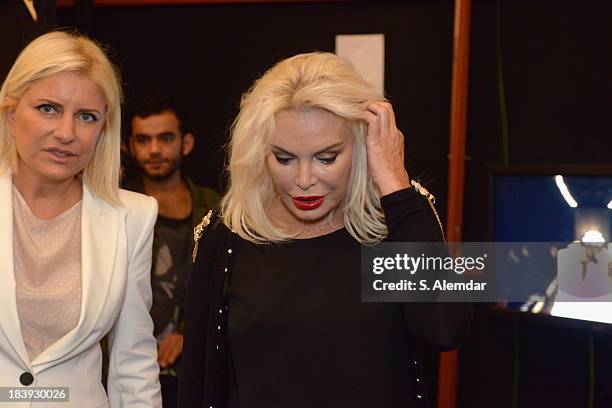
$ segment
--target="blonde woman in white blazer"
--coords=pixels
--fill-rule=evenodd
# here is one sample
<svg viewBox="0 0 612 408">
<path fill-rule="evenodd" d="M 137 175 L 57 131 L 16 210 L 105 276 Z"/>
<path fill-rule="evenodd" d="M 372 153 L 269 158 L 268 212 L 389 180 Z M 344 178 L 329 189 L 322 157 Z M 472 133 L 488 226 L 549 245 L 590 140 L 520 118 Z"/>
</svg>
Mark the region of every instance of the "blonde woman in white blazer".
<svg viewBox="0 0 612 408">
<path fill-rule="evenodd" d="M 10 393 L 2 396 L 0 407 L 22 408 L 37 407 L 120 408 L 161 407 L 153 326 L 149 313 L 152 300 L 150 284 L 151 246 L 157 207 L 154 198 L 118 189 L 121 91 L 115 70 L 99 47 L 86 37 L 60 32 L 52 32 L 39 37 L 26 47 L 15 62 L 0 90 L 0 387 L 9 387 Z M 40 389 L 44 387 L 64 387 L 68 389 L 68 402 L 20 401 L 18 391 Z M 99 342 L 109 332 L 110 359 L 107 396 L 101 381 L 102 355 Z"/>
</svg>

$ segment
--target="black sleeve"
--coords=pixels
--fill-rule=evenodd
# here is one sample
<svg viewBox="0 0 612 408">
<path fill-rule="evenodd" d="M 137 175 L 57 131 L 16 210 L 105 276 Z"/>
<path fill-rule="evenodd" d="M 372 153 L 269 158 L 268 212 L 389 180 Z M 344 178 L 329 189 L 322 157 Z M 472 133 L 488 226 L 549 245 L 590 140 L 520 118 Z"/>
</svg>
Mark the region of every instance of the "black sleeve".
<svg viewBox="0 0 612 408">
<path fill-rule="evenodd" d="M 178 403 L 181 408 L 202 408 L 204 397 L 204 376 L 206 364 L 206 348 L 207 326 L 210 304 L 209 288 L 213 269 L 217 243 L 213 226 L 209 226 L 205 230 L 199 244 L 199 248 L 195 264 L 188 284 L 184 314 L 185 318 L 185 324 L 184 339 L 178 390 Z"/>
<path fill-rule="evenodd" d="M 419 342 L 446 351 L 458 347 L 467 337 L 473 312 L 472 304 L 467 302 L 461 303 L 454 303 L 434 302 L 428 303 L 406 302 L 401 304 L 403 315 L 411 335 Z M 413 188 L 407 188 L 382 197 L 381 201 L 389 233 L 386 242 L 440 242 L 443 238 L 438 222 L 426 198 L 419 193 Z"/>
</svg>

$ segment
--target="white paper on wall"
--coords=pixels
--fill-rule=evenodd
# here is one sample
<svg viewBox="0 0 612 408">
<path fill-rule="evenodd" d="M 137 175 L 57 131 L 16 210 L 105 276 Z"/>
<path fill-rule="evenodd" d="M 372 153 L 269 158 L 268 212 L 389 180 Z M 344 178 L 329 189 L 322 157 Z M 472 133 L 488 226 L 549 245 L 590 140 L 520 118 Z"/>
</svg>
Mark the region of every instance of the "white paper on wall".
<svg viewBox="0 0 612 408">
<path fill-rule="evenodd" d="M 377 87 L 380 91 L 384 93 L 384 34 L 360 34 L 358 35 L 336 35 L 336 54 L 350 61 L 353 65 L 356 71 L 365 79 Z"/>
</svg>

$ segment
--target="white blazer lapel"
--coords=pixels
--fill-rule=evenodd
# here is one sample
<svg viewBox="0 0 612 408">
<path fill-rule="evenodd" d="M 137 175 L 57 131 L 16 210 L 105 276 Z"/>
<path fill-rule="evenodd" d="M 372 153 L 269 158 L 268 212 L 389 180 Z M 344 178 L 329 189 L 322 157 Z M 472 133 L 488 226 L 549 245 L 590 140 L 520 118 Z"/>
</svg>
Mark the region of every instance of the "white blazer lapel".
<svg viewBox="0 0 612 408">
<path fill-rule="evenodd" d="M 80 347 L 85 339 L 91 334 L 104 309 L 115 266 L 120 217 L 121 211 L 93 195 L 84 184 L 83 193 L 81 227 L 82 290 L 81 309 L 80 317 L 76 328 L 70 331 L 38 356 L 32 362 L 32 366 L 45 365 L 72 354 L 82 351 Z M 45 367 L 38 367 L 39 371 Z M 87 347 L 91 346 L 86 342 Z"/>
<path fill-rule="evenodd" d="M 16 285 L 14 272 L 13 251 L 13 219 L 12 196 L 12 178 L 10 173 L 6 173 L 0 177 L 0 283 L 0 324 L 0 328 L 4 333 L 24 367 L 29 367 L 29 359 L 22 336 L 16 302 Z"/>
</svg>

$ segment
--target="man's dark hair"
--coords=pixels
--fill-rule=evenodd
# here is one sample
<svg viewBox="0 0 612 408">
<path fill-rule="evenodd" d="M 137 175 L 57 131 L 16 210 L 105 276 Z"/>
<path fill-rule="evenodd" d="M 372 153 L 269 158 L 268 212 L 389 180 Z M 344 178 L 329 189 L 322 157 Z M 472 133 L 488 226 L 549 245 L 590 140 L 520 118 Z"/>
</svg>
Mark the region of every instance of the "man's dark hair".
<svg viewBox="0 0 612 408">
<path fill-rule="evenodd" d="M 153 115 L 157 115 L 166 112 L 171 112 L 175 114 L 179 121 L 179 130 L 182 136 L 186 131 L 184 121 L 184 115 L 175 99 L 161 92 L 146 93 L 138 100 L 132 113 L 131 120 L 135 117 L 146 118 Z"/>
</svg>

